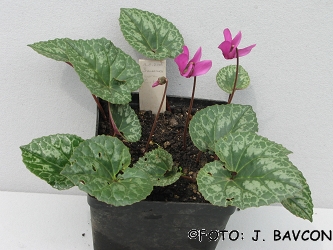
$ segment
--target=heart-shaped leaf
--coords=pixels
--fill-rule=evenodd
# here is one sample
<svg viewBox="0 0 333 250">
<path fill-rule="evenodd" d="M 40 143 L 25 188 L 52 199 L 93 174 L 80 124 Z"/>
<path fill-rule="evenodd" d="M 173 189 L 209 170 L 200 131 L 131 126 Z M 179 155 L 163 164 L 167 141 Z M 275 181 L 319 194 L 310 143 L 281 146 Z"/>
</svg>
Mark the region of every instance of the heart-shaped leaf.
<svg viewBox="0 0 333 250">
<path fill-rule="evenodd" d="M 131 142 L 135 142 L 139 140 L 141 137 L 141 127 L 140 122 L 135 112 L 130 106 L 129 104 L 122 105 L 118 105 L 114 104 L 115 105 L 111 105 L 111 110 L 112 116 L 116 125 L 120 132 L 122 132 L 125 139 Z"/>
<path fill-rule="evenodd" d="M 30 47 L 40 54 L 41 54 L 49 58 L 59 61 L 69 62 L 69 59 L 66 52 L 67 48 L 66 40 L 64 39 L 53 39 L 55 40 L 43 41 L 28 45 Z"/>
<path fill-rule="evenodd" d="M 149 175 L 154 186 L 166 186 L 171 184 L 178 180 L 181 174 L 180 172 L 177 172 L 177 168 L 173 168 L 173 160 L 171 154 L 161 148 L 154 149 L 156 150 L 148 152 L 135 163 L 133 167 L 140 169 L 145 172 Z"/>
<path fill-rule="evenodd" d="M 238 132 L 229 134 L 225 139 L 221 139 L 216 145 L 216 154 L 223 159 L 225 163 L 218 161 L 206 164 L 199 172 L 197 178 L 199 190 L 206 199 L 215 205 L 226 206 L 231 205 L 236 206 L 242 209 L 267 205 L 294 197 L 308 187 L 302 174 L 289 160 L 287 156 L 290 152 L 282 146 L 271 141 L 254 133 L 248 132 Z M 310 195 L 308 197 L 309 201 L 304 204 L 312 204 Z"/>
<path fill-rule="evenodd" d="M 208 150 L 213 151 L 215 150 L 215 143 L 221 138 L 222 138 L 228 134 L 238 131 L 245 131 L 258 132 L 258 125 L 256 115 L 253 110 L 251 106 L 235 104 L 229 104 L 227 105 L 214 105 L 201 110 L 196 113 L 193 117 L 190 123 L 189 128 L 189 132 L 192 140 L 194 144 L 199 150 L 204 151 Z"/>
<path fill-rule="evenodd" d="M 235 80 L 236 72 L 236 65 L 230 65 L 223 68 L 217 73 L 216 77 L 216 81 L 219 87 L 226 92 L 230 94 L 231 94 L 233 89 Z M 248 74 L 243 67 L 239 65 L 237 81 L 236 88 L 237 90 L 241 90 L 246 88 L 248 87 L 250 83 L 250 79 Z"/>
<path fill-rule="evenodd" d="M 70 62 L 79 75 L 81 80 L 91 92 L 93 94 L 114 104 L 125 104 L 131 102 L 131 92 L 137 90 L 143 82 L 143 76 L 139 64 L 128 55 L 118 48 L 110 41 L 104 38 L 87 40 L 73 40 L 66 38 L 35 43 L 29 46 L 39 53 L 47 57 L 60 61 Z"/>
<path fill-rule="evenodd" d="M 121 30 L 125 38 L 132 47 L 145 56 L 154 60 L 162 60 L 166 58 L 174 58 L 181 53 L 184 42 L 183 38 L 179 31 L 171 22 L 160 16 L 150 12 L 132 8 L 122 8 L 119 19 Z"/>
<path fill-rule="evenodd" d="M 130 205 L 143 199 L 149 195 L 152 190 L 153 186 L 148 175 L 139 169 L 129 168 L 130 160 L 130 154 L 128 149 L 118 138 L 103 135 L 92 138 L 81 143 L 70 159 L 70 165 L 66 166 L 61 173 L 66 176 L 76 185 L 82 190 L 95 197 L 99 200 L 115 206 L 119 206 Z"/>
<path fill-rule="evenodd" d="M 71 63 L 76 71 L 79 75 L 81 80 L 91 92 L 93 94 L 114 104 L 125 104 L 131 102 L 131 92 L 138 89 L 143 82 L 143 77 L 138 63 L 133 60 L 130 56 L 126 54 L 120 49 L 114 46 L 112 42 L 104 38 L 99 39 L 83 40 L 66 40 L 67 44 L 67 54 Z"/>
<path fill-rule="evenodd" d="M 52 135 L 34 139 L 28 144 L 20 147 L 22 153 L 23 161 L 27 168 L 28 169 L 37 176 L 44 180 L 53 187 L 60 190 L 69 189 L 75 185 L 65 176 L 60 173 L 68 163 L 69 165 L 69 159 L 72 155 L 76 147 L 78 147 L 81 142 L 83 142 L 83 139 L 75 135 L 63 134 L 55 134 L 57 135 Z"/>
</svg>

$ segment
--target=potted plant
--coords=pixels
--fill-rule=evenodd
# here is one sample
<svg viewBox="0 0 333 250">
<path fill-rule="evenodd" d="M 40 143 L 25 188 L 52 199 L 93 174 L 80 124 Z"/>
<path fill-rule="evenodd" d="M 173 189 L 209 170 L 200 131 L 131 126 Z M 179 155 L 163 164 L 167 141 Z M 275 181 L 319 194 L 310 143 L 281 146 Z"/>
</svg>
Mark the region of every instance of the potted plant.
<svg viewBox="0 0 333 250">
<path fill-rule="evenodd" d="M 215 249 L 219 237 L 235 207 L 242 209 L 267 205 L 278 202 L 296 216 L 312 221 L 313 207 L 310 190 L 303 175 L 288 158 L 290 151 L 281 145 L 259 135 L 256 115 L 251 106 L 231 103 L 236 90 L 244 89 L 251 83 L 248 74 L 239 64 L 239 58 L 248 54 L 255 45 L 242 49 L 238 48 L 241 38 L 240 32 L 233 38 L 228 28 L 224 30 L 224 40 L 218 47 L 226 60 L 236 59 L 236 65 L 224 66 L 217 74 L 216 79 L 218 86 L 230 95 L 226 103 L 198 100 L 194 103 L 202 104 L 199 110 L 193 106 L 197 76 L 206 74 L 212 66 L 212 60 L 201 60 L 202 49 L 198 49 L 191 59 L 189 50 L 177 28 L 165 18 L 146 11 L 125 8 L 120 11 L 119 23 L 122 33 L 131 46 L 146 57 L 158 61 L 173 57 L 182 77 L 193 78 L 192 98 L 188 99 L 166 97 L 168 79 L 162 75 L 153 84 L 154 89 L 164 88 L 159 108 L 155 116 L 148 111 L 141 111 L 132 100 L 134 91 L 140 87 L 144 80 L 139 64 L 110 41 L 104 38 L 87 40 L 57 39 L 35 43 L 29 46 L 44 56 L 68 63 L 78 74 L 81 80 L 91 92 L 98 106 L 101 120 L 109 124 L 109 135 L 98 135 L 85 141 L 77 135 L 59 134 L 37 138 L 27 145 L 21 146 L 23 161 L 28 169 L 56 189 L 62 190 L 76 186 L 87 193 L 91 211 L 95 249 L 169 249 L 169 247 L 183 249 Z M 191 199 L 180 199 L 174 188 L 186 182 L 184 190 L 192 195 Z M 171 132 L 172 140 L 159 140 L 158 136 Z M 166 98 L 168 102 L 168 110 L 162 115 L 161 107 Z M 169 127 L 163 130 L 161 123 L 166 120 Z M 164 194 L 162 200 L 153 194 Z M 178 112 L 180 116 L 169 118 Z M 191 166 L 186 163 L 192 159 Z M 170 141 L 177 142 L 175 147 Z"/>
</svg>

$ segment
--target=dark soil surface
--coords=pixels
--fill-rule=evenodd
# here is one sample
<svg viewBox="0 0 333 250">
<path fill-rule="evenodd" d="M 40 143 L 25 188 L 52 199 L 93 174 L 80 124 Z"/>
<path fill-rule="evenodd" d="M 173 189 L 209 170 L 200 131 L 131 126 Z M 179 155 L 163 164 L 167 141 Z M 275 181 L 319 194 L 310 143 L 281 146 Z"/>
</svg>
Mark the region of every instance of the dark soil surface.
<svg viewBox="0 0 333 250">
<path fill-rule="evenodd" d="M 196 182 L 196 176 L 200 168 L 208 162 L 213 161 L 215 158 L 207 153 L 202 153 L 195 147 L 190 139 L 188 132 L 187 135 L 187 149 L 183 150 L 183 136 L 187 113 L 190 100 L 182 98 L 167 97 L 167 111 L 160 114 L 157 125 L 148 150 L 156 149 L 158 144 L 171 154 L 175 165 L 181 167 L 184 176 L 174 183 L 165 187 L 154 187 L 153 192 L 145 200 L 164 201 L 199 202 L 207 202 L 202 196 L 198 190 Z M 143 154 L 155 117 L 150 111 L 140 111 L 138 105 L 137 96 L 134 94 L 133 99 L 132 108 L 136 111 L 142 127 L 142 136 L 140 141 L 135 143 L 123 142 L 129 147 L 132 157 L 132 164 L 136 162 Z M 110 129 L 109 122 L 104 120 L 103 116 L 99 114 L 98 134 L 114 134 Z M 205 107 L 217 103 L 201 100 L 195 100 L 192 111 L 192 116 L 196 111 Z M 102 100 L 100 101 L 107 115 L 107 104 Z"/>
</svg>

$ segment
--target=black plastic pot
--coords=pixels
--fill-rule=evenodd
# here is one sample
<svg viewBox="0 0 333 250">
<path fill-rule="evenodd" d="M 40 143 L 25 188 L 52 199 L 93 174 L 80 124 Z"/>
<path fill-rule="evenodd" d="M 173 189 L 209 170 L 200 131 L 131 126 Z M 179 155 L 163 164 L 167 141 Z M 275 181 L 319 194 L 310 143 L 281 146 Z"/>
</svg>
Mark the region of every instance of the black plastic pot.
<svg viewBox="0 0 333 250">
<path fill-rule="evenodd" d="M 228 221 L 231 214 L 235 211 L 235 207 L 220 207 L 214 206 L 208 203 L 163 202 L 155 201 L 142 201 L 129 206 L 119 207 L 115 207 L 99 201 L 88 195 L 88 202 L 90 206 L 92 230 L 94 245 L 94 250 L 166 250 L 170 249 L 174 250 L 179 249 L 183 250 L 200 249 L 215 249 L 221 235 L 217 232 L 224 229 Z M 168 96 L 168 105 L 170 108 L 181 107 L 187 107 L 191 99 L 178 97 Z M 194 103 L 199 104 L 204 107 L 215 104 L 221 104 L 226 102 L 196 99 Z M 134 108 L 138 108 L 138 94 L 133 93 L 131 105 Z M 99 117 L 97 117 L 97 126 L 96 135 L 99 134 L 98 127 Z"/>
<path fill-rule="evenodd" d="M 142 201 L 129 206 L 117 207 L 98 201 L 94 197 L 88 196 L 88 202 L 90 206 L 92 230 L 94 245 L 94 250 L 137 250 L 180 249 L 184 250 L 199 249 L 215 249 L 217 245 L 219 237 L 218 231 L 224 229 L 231 215 L 235 210 L 235 207 L 219 207 L 206 203 L 163 202 L 151 201 Z"/>
</svg>

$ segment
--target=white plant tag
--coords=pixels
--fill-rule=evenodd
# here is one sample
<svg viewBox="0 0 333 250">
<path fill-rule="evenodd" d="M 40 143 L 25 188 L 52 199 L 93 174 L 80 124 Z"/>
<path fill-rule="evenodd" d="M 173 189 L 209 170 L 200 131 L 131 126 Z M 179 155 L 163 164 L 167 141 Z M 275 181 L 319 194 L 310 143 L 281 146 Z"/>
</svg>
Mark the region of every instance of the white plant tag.
<svg viewBox="0 0 333 250">
<path fill-rule="evenodd" d="M 159 108 L 163 96 L 165 85 L 152 88 L 153 83 L 157 81 L 159 77 L 166 76 L 166 60 L 159 61 L 151 60 L 139 59 L 139 63 L 141 70 L 143 74 L 144 81 L 139 91 L 139 100 L 140 110 L 151 110 L 153 114 L 156 114 Z M 165 112 L 166 106 L 166 98 L 162 104 L 161 113 Z"/>
</svg>

